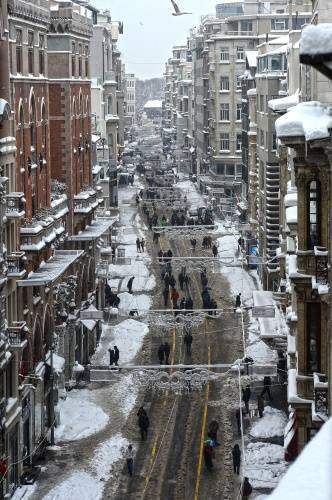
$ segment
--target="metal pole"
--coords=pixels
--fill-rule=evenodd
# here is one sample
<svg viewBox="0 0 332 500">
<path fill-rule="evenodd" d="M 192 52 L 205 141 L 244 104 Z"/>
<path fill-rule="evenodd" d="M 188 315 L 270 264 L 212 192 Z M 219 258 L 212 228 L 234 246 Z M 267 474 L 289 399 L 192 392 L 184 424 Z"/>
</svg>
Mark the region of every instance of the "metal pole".
<svg viewBox="0 0 332 500">
<path fill-rule="evenodd" d="M 50 403 L 51 423 L 51 446 L 54 446 L 55 442 L 54 433 L 54 422 L 55 418 L 54 413 L 54 381 L 53 360 L 53 345 L 51 346 L 50 359 L 51 369 L 50 382 L 50 386 L 51 394 Z"/>
</svg>

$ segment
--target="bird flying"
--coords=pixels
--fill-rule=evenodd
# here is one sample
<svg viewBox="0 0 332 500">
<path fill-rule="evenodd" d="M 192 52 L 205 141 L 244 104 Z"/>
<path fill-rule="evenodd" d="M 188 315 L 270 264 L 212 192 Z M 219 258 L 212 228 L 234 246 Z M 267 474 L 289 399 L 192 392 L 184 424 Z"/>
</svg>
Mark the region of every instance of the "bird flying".
<svg viewBox="0 0 332 500">
<path fill-rule="evenodd" d="M 174 0 L 171 0 L 171 2 L 174 8 L 175 12 L 172 13 L 173 17 L 174 16 L 189 15 L 193 13 L 187 12 L 181 12 L 178 6 L 175 2 Z"/>
</svg>

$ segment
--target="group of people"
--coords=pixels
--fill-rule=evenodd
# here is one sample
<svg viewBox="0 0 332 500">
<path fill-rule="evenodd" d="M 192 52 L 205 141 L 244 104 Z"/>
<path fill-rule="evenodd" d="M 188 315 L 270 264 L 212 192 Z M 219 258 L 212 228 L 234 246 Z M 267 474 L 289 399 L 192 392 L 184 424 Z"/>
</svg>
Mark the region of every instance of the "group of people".
<svg viewBox="0 0 332 500">
<path fill-rule="evenodd" d="M 118 365 L 120 354 L 120 352 L 117 346 L 112 347 L 114 348 L 110 347 L 108 350 L 109 354 L 109 365 L 111 366 L 116 365 L 114 366 L 118 366 Z"/>
<path fill-rule="evenodd" d="M 142 253 L 140 252 L 144 252 L 145 245 L 145 241 L 142 237 L 142 239 L 137 238 L 136 240 L 136 244 L 137 252 Z"/>
<path fill-rule="evenodd" d="M 165 342 L 159 346 L 158 351 L 158 357 L 160 365 L 165 364 L 165 365 L 169 365 L 169 358 L 171 350 L 169 343 L 167 341 Z"/>
</svg>

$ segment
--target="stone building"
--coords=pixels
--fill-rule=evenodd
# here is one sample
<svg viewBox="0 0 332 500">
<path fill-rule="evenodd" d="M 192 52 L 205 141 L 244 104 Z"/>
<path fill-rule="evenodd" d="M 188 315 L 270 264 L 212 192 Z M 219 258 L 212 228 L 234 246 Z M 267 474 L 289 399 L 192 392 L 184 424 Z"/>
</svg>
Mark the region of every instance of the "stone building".
<svg viewBox="0 0 332 500">
<path fill-rule="evenodd" d="M 134 74 L 130 73 L 125 74 L 125 126 L 130 127 L 136 123 L 136 78 Z"/>
</svg>

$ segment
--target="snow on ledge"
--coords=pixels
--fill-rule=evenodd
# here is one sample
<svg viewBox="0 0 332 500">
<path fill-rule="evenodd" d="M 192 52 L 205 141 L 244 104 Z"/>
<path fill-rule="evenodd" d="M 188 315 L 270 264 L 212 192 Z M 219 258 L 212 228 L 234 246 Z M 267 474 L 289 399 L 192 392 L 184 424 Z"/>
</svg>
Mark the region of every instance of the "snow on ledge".
<svg viewBox="0 0 332 500">
<path fill-rule="evenodd" d="M 308 400 L 300 397 L 297 393 L 297 370 L 295 369 L 289 369 L 288 372 L 288 378 L 287 399 L 289 404 L 312 404 L 312 400 Z"/>
<path fill-rule="evenodd" d="M 311 25 L 304 28 L 302 32 L 300 43 L 300 56 L 307 56 L 316 57 L 321 55 L 332 54 L 332 23 L 322 23 L 318 25 Z"/>
<path fill-rule="evenodd" d="M 277 99 L 275 99 L 268 101 L 268 105 L 270 109 L 276 112 L 285 112 L 290 108 L 296 106 L 299 102 L 299 89 L 295 92 L 295 94 Z"/>
<path fill-rule="evenodd" d="M 327 500 L 332 498 L 331 467 L 332 431 L 332 419 L 330 419 L 321 429 L 315 437 L 309 442 L 295 462 L 289 469 L 274 492 L 269 496 L 269 500 Z"/>
<path fill-rule="evenodd" d="M 277 119 L 275 124 L 277 135 L 280 138 L 304 136 L 307 141 L 322 139 L 330 137 L 330 130 L 332 127 L 332 108 L 324 106 L 318 102 L 315 101 L 299 103 L 290 109 L 287 113 Z"/>
</svg>

